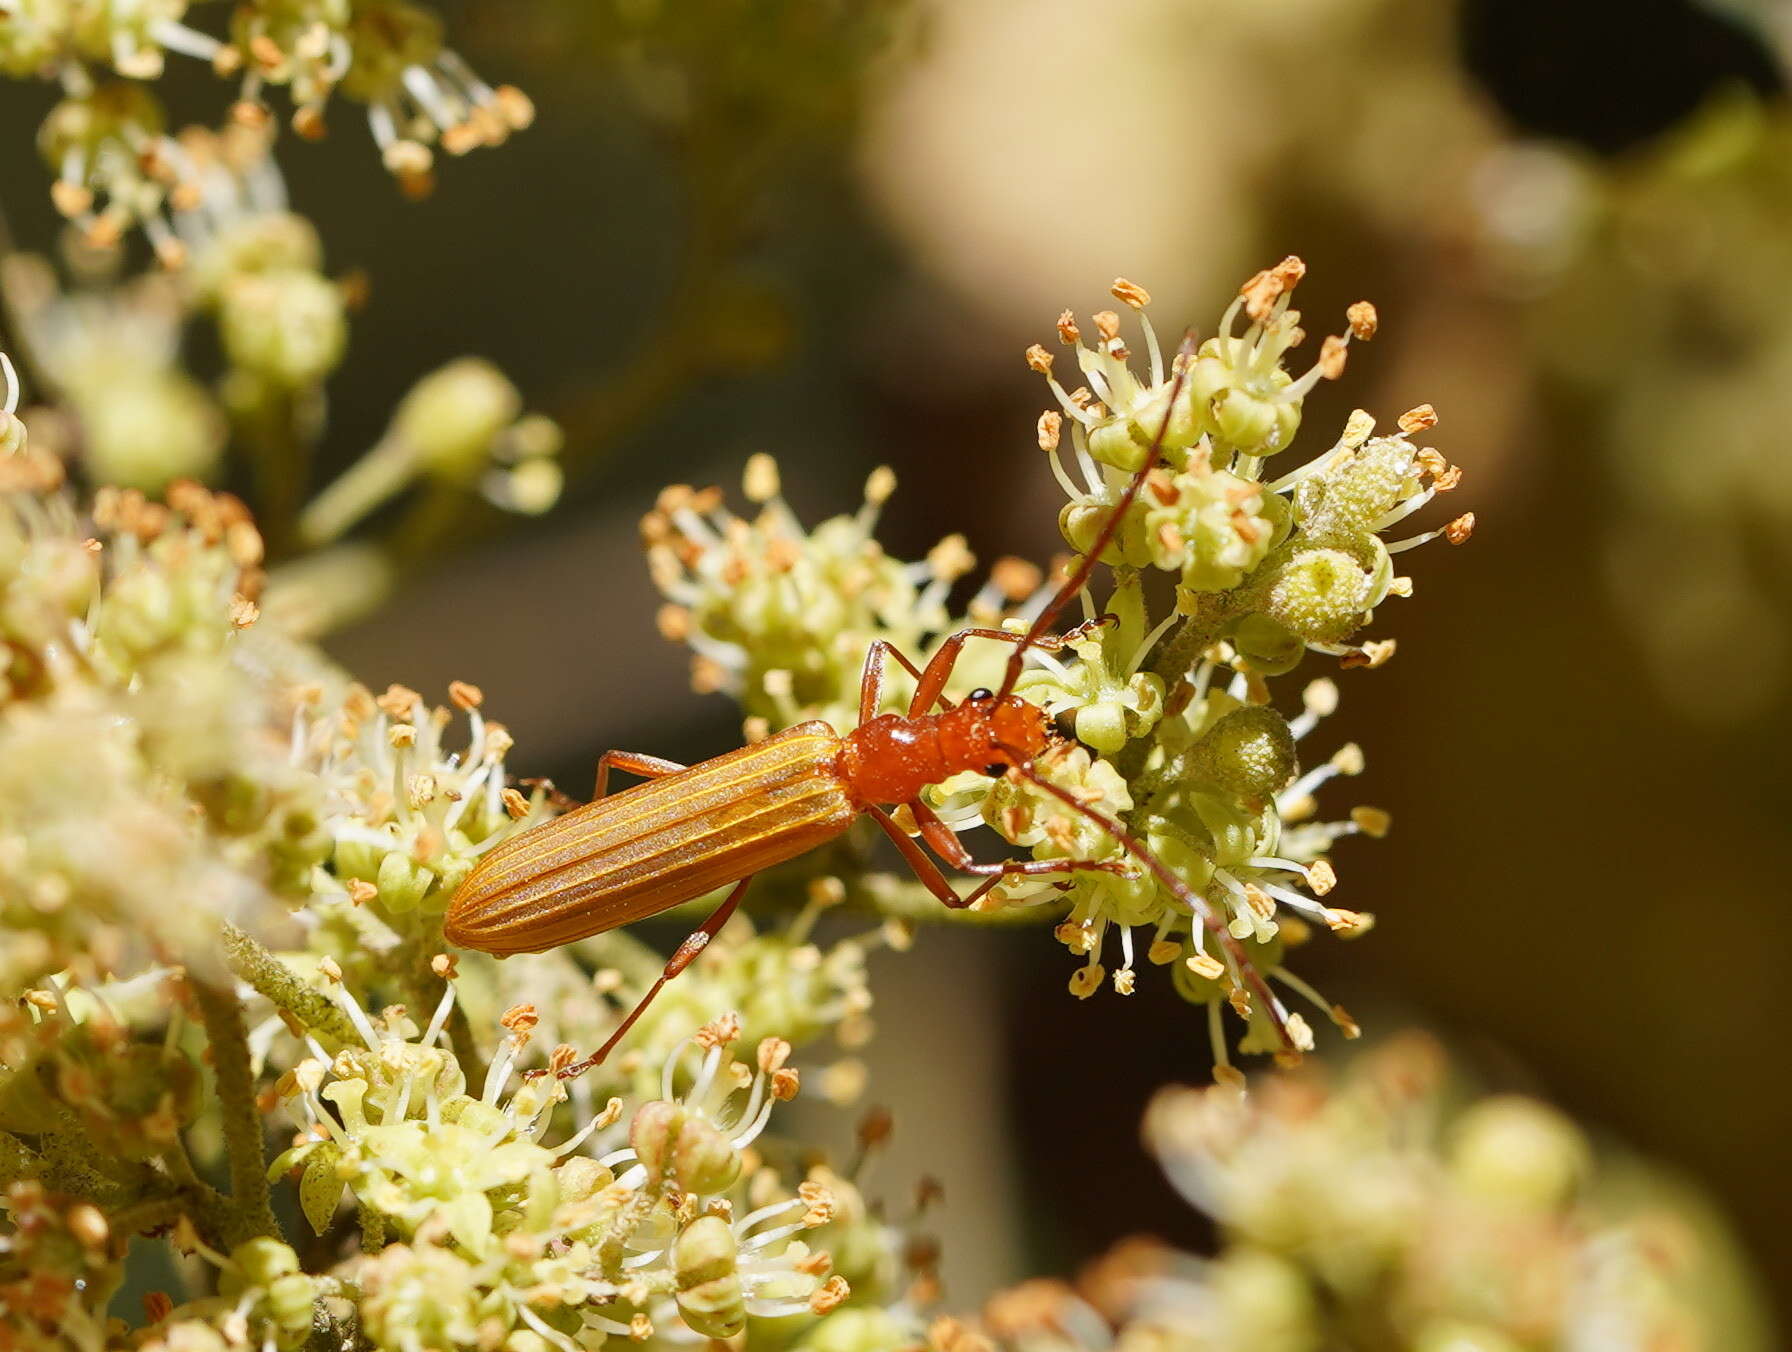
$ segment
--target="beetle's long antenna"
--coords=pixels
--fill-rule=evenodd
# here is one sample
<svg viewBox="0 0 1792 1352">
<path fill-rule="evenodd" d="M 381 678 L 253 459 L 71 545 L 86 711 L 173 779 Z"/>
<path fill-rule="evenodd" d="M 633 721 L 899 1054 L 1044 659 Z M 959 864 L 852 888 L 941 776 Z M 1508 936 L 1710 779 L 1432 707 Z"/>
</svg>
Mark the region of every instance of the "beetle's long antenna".
<svg viewBox="0 0 1792 1352">
<path fill-rule="evenodd" d="M 1120 529 L 1123 519 L 1140 492 L 1148 474 L 1157 464 L 1179 398 L 1185 386 L 1196 349 L 1195 335 L 1192 329 L 1186 332 L 1172 364 L 1174 372 L 1164 415 L 1142 463 L 1079 563 L 1053 598 L 1036 617 L 1022 639 L 1011 652 L 998 698 L 1011 695 L 1023 669 L 1025 653 L 1044 636 L 1059 613 L 1085 586 L 1104 552 Z"/>
<path fill-rule="evenodd" d="M 1110 834 L 1131 855 L 1141 863 L 1192 912 L 1232 958 L 1239 973 L 1265 1009 L 1280 1040 L 1289 1052 L 1299 1051 L 1287 1029 L 1280 1005 L 1253 963 L 1204 898 L 1200 896 L 1116 820 L 1085 803 L 1069 791 L 1040 777 L 1021 753 L 1017 752 L 1012 771 Z"/>
</svg>

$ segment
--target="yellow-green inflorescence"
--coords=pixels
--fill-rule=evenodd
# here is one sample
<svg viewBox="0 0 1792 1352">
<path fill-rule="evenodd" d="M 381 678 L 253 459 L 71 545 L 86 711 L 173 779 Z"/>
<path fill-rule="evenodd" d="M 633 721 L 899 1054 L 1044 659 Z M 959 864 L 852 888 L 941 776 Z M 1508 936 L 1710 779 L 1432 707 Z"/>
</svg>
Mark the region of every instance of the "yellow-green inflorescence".
<svg viewBox="0 0 1792 1352">
<path fill-rule="evenodd" d="M 1360 773 L 1364 756 L 1348 744 L 1315 761 L 1300 750 L 1339 698 L 1331 677 L 1307 681 L 1292 714 L 1277 708 L 1270 683 L 1316 652 L 1351 668 L 1381 666 L 1394 643 L 1359 638 L 1384 600 L 1412 593 L 1396 556 L 1436 536 L 1465 541 L 1473 517 L 1390 541 L 1385 533 L 1457 483 L 1460 472 L 1418 438 L 1437 421 L 1428 406 L 1408 411 L 1386 435 L 1360 410 L 1320 454 L 1282 470 L 1311 388 L 1342 373 L 1348 342 L 1373 336 L 1377 316 L 1366 302 L 1350 307 L 1346 333 L 1324 339 L 1315 365 L 1297 377 L 1282 364 L 1304 336 L 1291 300 L 1305 267 L 1293 257 L 1246 283 L 1210 339 L 1167 354 L 1145 316 L 1148 294 L 1123 279 L 1112 289 L 1142 330 L 1143 357 L 1130 351 L 1119 311 L 1095 315 L 1091 341 L 1068 311 L 1056 325 L 1080 376 L 1067 390 L 1044 346 L 1028 349 L 1027 364 L 1046 378 L 1057 405 L 1039 418 L 1038 441 L 1068 498 L 1058 524 L 1073 549 L 1091 548 L 1136 471 L 1151 466 L 1103 556 L 1112 580 L 1081 598 L 1083 625 L 1057 653 L 1034 649 L 1016 690 L 1075 732 L 1034 769 L 1126 826 L 1186 887 L 1184 896 L 1162 885 L 1113 834 L 1016 775 L 962 774 L 928 790 L 928 802 L 957 830 L 985 825 L 1037 857 L 1133 859 L 1129 871 L 1004 884 L 990 905 L 1046 907 L 1060 939 L 1082 959 L 1070 989 L 1086 998 L 1107 981 L 1129 994 L 1140 961 L 1166 967 L 1183 996 L 1208 1008 L 1221 1077 L 1231 1075 L 1221 1013 L 1228 1006 L 1249 1024 L 1242 1048 L 1296 1057 L 1314 1042 L 1308 1023 L 1275 989 L 1303 996 L 1354 1037 L 1356 1025 L 1284 966 L 1285 952 L 1319 926 L 1347 937 L 1367 930 L 1372 918 L 1325 901 L 1337 879 L 1328 852 L 1340 836 L 1385 833 L 1388 814 L 1363 806 L 1334 821 L 1319 818 L 1314 794 L 1331 778 Z M 973 566 L 962 539 L 952 536 L 919 565 L 888 559 L 871 534 L 894 480 L 879 470 L 860 512 L 805 531 L 779 497 L 775 467 L 759 456 L 747 468 L 747 496 L 761 507 L 752 521 L 732 516 L 713 490 L 670 489 L 643 527 L 655 579 L 669 600 L 660 628 L 694 647 L 696 687 L 730 691 L 747 709 L 749 737 L 817 716 L 846 731 L 856 720 L 859 677 L 870 643 L 884 639 L 919 661 L 964 624 L 1023 626 L 1051 597 L 1037 570 L 1005 559 L 963 612 L 948 610 L 950 586 Z M 948 697 L 1000 683 L 1003 650 L 972 643 L 947 688 Z M 898 673 L 885 708 L 899 708 L 911 687 Z M 1174 600 L 1159 606 L 1157 575 L 1168 575 Z"/>
<path fill-rule="evenodd" d="M 441 1346 L 473 1340 L 507 1346 L 595 1347 L 612 1338 L 732 1337 L 752 1318 L 823 1314 L 844 1302 L 850 1289 L 812 1239 L 835 1221 L 835 1194 L 819 1174 L 788 1188 L 753 1149 L 776 1105 L 799 1090 L 788 1043 L 772 1037 L 743 1050 L 737 1016 L 714 1020 L 674 1048 L 658 1069 L 657 1096 L 630 1103 L 614 1096 L 562 1139 L 547 1143 L 555 1108 L 569 1098 L 566 1086 L 551 1074 L 515 1081 L 516 1064 L 537 1027 L 532 1005 L 506 1011 L 504 1039 L 480 1086 L 469 1086 L 442 1033 L 455 996 L 450 983 L 423 1031 L 399 1009 L 370 1017 L 339 984 L 331 991 L 361 1039 L 333 1055 L 316 1044 L 277 1085 L 301 1129 L 298 1143 L 271 1164 L 272 1176 L 296 1172 L 299 1201 L 312 1228 L 323 1233 L 341 1205 L 357 1208 L 366 1254 L 341 1268 L 339 1281 L 358 1290 L 365 1333 L 380 1347 Z M 566 1047 L 550 1057 L 550 1066 L 573 1059 Z"/>
<path fill-rule="evenodd" d="M 546 786 L 518 787 L 506 762 L 512 741 L 475 686 L 454 682 L 441 706 L 398 684 L 374 695 L 261 614 L 263 540 L 241 502 L 181 480 L 161 500 L 115 488 L 83 502 L 19 419 L 17 375 L 0 356 L 0 991 L 0 1346 L 297 1349 L 319 1329 L 397 1352 L 460 1343 L 533 1351 L 645 1340 L 656 1346 L 735 1336 L 751 1321 L 762 1346 L 787 1346 L 849 1299 L 900 1305 L 905 1246 L 853 1184 L 764 1133 L 774 1105 L 797 1093 L 796 1051 L 831 1037 L 845 1055 L 808 1062 L 823 1097 L 844 1106 L 860 1096 L 865 1072 L 851 1053 L 871 1035 L 867 950 L 905 937 L 901 925 L 818 943 L 813 924 L 844 890 L 823 877 L 782 921 L 731 927 L 606 1066 L 566 1083 L 550 1073 L 600 1041 L 660 971 L 664 957 L 623 933 L 508 962 L 442 953 L 441 913 L 481 853 L 557 810 Z M 135 1334 L 109 1314 L 133 1236 L 159 1232 L 202 1261 L 178 1297 L 154 1294 Z M 322 1248 L 289 1245 L 273 1202 L 286 1189 Z M 270 1166 L 265 1119 L 285 1113 L 299 1133 Z"/>
</svg>

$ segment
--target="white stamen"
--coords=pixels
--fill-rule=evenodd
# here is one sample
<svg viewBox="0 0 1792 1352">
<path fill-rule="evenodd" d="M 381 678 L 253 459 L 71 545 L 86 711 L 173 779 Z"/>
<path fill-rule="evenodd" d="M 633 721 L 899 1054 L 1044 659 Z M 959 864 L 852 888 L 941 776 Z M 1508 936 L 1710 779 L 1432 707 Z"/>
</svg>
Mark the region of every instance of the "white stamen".
<svg viewBox="0 0 1792 1352">
<path fill-rule="evenodd" d="M 426 1046 L 435 1044 L 441 1035 L 454 1003 L 455 995 L 454 988 L 451 982 L 446 984 L 442 995 L 422 1039 L 422 1044 Z"/>
<path fill-rule="evenodd" d="M 1371 529 L 1378 532 L 1400 521 L 1419 510 L 1431 501 L 1436 493 L 1435 487 L 1428 487 L 1408 498 L 1377 520 Z"/>
<path fill-rule="evenodd" d="M 172 20 L 160 19 L 152 22 L 147 29 L 149 36 L 162 47 L 209 62 L 222 50 L 224 44 L 214 37 Z"/>
<path fill-rule="evenodd" d="M 1128 665 L 1125 674 L 1129 678 L 1137 673 L 1161 639 L 1181 616 L 1173 609 L 1142 641 Z"/>
</svg>

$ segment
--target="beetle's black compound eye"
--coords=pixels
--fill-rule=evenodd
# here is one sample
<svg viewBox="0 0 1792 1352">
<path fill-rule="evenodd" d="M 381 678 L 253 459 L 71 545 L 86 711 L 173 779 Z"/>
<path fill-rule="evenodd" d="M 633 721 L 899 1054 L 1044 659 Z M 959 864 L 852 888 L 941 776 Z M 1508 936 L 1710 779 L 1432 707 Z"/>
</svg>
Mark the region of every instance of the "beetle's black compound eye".
<svg viewBox="0 0 1792 1352">
<path fill-rule="evenodd" d="M 971 692 L 967 699 L 971 702 L 978 702 L 987 701 L 993 699 L 993 692 L 986 688 L 979 687 Z"/>
<path fill-rule="evenodd" d="M 1003 776 L 1008 768 L 1005 764 L 998 763 L 985 767 L 983 773 L 987 776 L 993 778 L 999 778 Z"/>
</svg>

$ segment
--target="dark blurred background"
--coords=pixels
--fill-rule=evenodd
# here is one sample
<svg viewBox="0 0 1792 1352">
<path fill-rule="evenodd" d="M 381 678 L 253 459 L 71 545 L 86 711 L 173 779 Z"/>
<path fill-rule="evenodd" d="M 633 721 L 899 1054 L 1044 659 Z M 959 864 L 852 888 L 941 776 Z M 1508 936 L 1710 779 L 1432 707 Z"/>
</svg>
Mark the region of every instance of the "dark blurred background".
<svg viewBox="0 0 1792 1352">
<path fill-rule="evenodd" d="M 1792 397 L 1792 140 L 1782 94 L 1785 16 L 1777 7 L 1376 0 L 1147 0 L 882 6 L 898 39 L 870 65 L 799 59 L 778 43 L 670 44 L 684 102 L 637 78 L 580 3 L 442 6 L 468 60 L 534 95 L 538 125 L 503 149 L 447 165 L 428 202 L 403 201 L 353 129 L 281 151 L 295 205 L 320 223 L 334 269 L 364 268 L 374 287 L 331 397 L 333 463 L 344 465 L 378 436 L 393 400 L 420 374 L 465 351 L 490 356 L 567 429 L 578 476 L 559 510 L 535 524 L 469 519 L 461 548 L 329 646 L 369 684 L 477 681 L 519 738 L 515 764 L 583 790 L 599 751 L 612 745 L 694 760 L 738 743 L 733 707 L 685 688 L 685 654 L 659 639 L 633 524 L 667 480 L 736 484 L 750 452 L 772 450 L 806 520 L 853 508 L 867 470 L 887 462 L 901 478 L 882 537 L 903 558 L 958 530 L 982 558 L 1052 553 L 1057 491 L 1031 443 L 1040 390 L 1019 359 L 1064 305 L 1092 309 L 1116 273 L 1152 288 L 1159 328 L 1212 325 L 1240 279 L 1292 251 L 1311 265 L 1301 307 L 1324 327 L 1359 295 L 1379 303 L 1384 334 L 1309 405 L 1303 443 L 1316 452 L 1357 404 L 1384 419 L 1427 400 L 1442 414 L 1435 441 L 1468 472 L 1451 506 L 1480 518 L 1473 545 L 1412 556 L 1419 595 L 1376 616 L 1401 649 L 1385 670 L 1341 673 L 1344 705 L 1324 734 L 1368 751 L 1358 796 L 1394 812 L 1392 837 L 1340 848 L 1341 902 L 1380 917 L 1362 942 L 1315 942 L 1301 969 L 1372 1027 L 1419 1020 L 1459 1040 L 1495 1084 L 1529 1087 L 1713 1191 L 1740 1228 L 1772 1289 L 1792 1291 L 1792 1180 L 1783 1149 L 1792 1110 L 1781 1042 L 1792 1008 L 1785 771 L 1792 481 L 1782 404 Z M 908 1105 L 884 1181 L 941 1175 L 951 1204 L 946 1272 L 955 1305 L 1026 1272 L 1068 1269 L 1125 1233 L 1196 1234 L 1136 1143 L 1139 1111 L 1155 1086 L 1207 1075 L 1202 1019 L 1153 980 L 1132 997 L 1068 998 L 1064 954 L 1044 931 L 978 935 L 929 929 L 915 959 L 883 960 L 873 1096 Z M 30 183 L 39 90 L 0 85 L 0 183 Z M 15 234 L 50 240 L 50 209 L 22 187 L 5 193 Z M 679 118 L 693 103 L 740 134 L 705 141 Z"/>
</svg>

